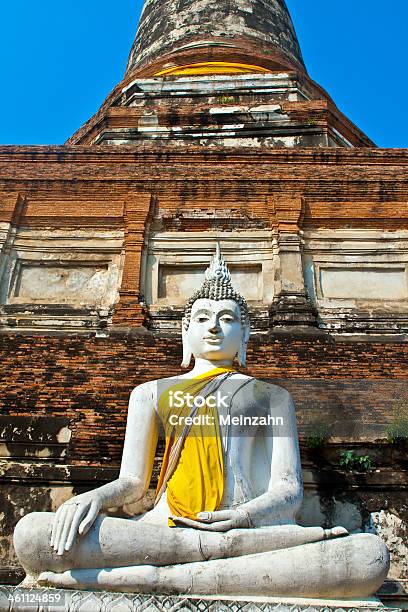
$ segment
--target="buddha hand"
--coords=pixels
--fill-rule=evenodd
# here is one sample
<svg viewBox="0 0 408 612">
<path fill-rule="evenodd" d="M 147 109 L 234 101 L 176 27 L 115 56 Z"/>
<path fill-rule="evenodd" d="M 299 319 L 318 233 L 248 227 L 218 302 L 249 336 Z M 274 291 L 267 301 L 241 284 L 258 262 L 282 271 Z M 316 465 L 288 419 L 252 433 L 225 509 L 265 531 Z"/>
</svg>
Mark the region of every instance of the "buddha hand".
<svg viewBox="0 0 408 612">
<path fill-rule="evenodd" d="M 245 509 L 238 507 L 238 508 L 226 510 L 209 512 L 201 512 L 197 514 L 197 520 L 176 516 L 172 516 L 170 517 L 176 525 L 209 531 L 225 532 L 231 529 L 244 528 L 248 528 L 253 527 L 249 513 Z"/>
<path fill-rule="evenodd" d="M 92 525 L 95 521 L 101 509 L 101 501 L 97 491 L 91 491 L 72 498 L 61 505 L 56 514 L 54 519 L 50 544 L 58 555 L 63 555 L 64 552 L 70 550 L 78 534 L 83 535 L 87 533 Z"/>
</svg>

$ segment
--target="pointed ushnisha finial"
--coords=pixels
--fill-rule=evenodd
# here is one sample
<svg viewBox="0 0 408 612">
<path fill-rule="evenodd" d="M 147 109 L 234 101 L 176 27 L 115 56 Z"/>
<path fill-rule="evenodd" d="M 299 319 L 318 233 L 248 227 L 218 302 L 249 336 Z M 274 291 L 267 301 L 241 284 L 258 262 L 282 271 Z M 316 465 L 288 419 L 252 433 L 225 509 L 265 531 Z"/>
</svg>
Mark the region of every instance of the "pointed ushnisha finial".
<svg viewBox="0 0 408 612">
<path fill-rule="evenodd" d="M 241 320 L 243 325 L 249 325 L 249 316 L 247 304 L 245 300 L 233 287 L 231 281 L 231 275 L 227 265 L 222 255 L 219 243 L 217 243 L 215 253 L 208 268 L 205 273 L 205 279 L 202 285 L 187 302 L 184 317 L 184 327 L 187 329 L 189 325 L 192 306 L 197 299 L 209 299 L 218 301 L 231 299 L 238 303 L 241 313 Z"/>
<path fill-rule="evenodd" d="M 220 246 L 217 241 L 216 247 L 216 251 L 210 264 L 205 273 L 205 280 L 210 281 L 216 279 L 224 279 L 226 282 L 231 283 L 231 276 L 226 263 L 221 253 Z"/>
</svg>

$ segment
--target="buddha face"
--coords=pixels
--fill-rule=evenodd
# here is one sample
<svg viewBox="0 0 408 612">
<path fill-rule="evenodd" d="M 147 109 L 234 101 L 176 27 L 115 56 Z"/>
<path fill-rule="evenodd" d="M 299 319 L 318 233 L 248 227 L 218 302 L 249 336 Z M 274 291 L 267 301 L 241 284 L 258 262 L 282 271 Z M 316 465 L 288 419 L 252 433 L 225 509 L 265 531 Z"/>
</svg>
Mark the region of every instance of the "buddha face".
<svg viewBox="0 0 408 612">
<path fill-rule="evenodd" d="M 197 299 L 192 306 L 189 328 L 184 332 L 191 352 L 195 357 L 215 361 L 232 362 L 240 349 L 243 342 L 247 342 L 249 332 L 242 325 L 240 308 L 235 300 L 228 299 L 219 301 L 208 299 Z"/>
</svg>

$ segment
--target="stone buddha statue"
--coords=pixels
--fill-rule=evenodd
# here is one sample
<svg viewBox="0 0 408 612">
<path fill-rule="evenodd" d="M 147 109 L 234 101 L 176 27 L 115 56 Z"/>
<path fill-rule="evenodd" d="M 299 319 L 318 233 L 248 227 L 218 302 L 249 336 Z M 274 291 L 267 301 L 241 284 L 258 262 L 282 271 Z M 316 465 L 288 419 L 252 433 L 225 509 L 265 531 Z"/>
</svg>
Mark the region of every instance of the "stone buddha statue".
<svg viewBox="0 0 408 612">
<path fill-rule="evenodd" d="M 229 271 L 218 247 L 202 285 L 187 303 L 182 325 L 183 345 L 183 367 L 188 369 L 193 356 L 195 361 L 191 370 L 178 376 L 142 384 L 131 392 L 121 470 L 117 480 L 68 500 L 55 513 L 32 513 L 22 518 L 14 530 L 14 547 L 27 574 L 26 583 L 76 589 L 172 594 L 363 599 L 373 595 L 386 578 L 389 565 L 388 551 L 381 539 L 371 534 L 349 535 L 345 528 L 301 527 L 295 523 L 303 494 L 300 459 L 293 401 L 286 389 L 243 375 L 250 329 L 247 303 L 233 288 Z M 112 508 L 131 507 L 144 497 L 149 487 L 160 426 L 166 434 L 165 452 L 153 509 L 125 518 L 109 515 Z M 232 365 L 237 357 L 240 372 Z"/>
</svg>

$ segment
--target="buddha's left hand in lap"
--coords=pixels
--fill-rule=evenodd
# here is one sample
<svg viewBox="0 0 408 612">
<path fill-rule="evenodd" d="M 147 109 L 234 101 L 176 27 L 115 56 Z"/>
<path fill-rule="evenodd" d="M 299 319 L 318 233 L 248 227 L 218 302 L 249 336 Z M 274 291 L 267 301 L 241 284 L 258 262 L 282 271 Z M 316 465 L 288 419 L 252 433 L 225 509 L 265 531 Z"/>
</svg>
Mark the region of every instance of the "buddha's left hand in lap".
<svg viewBox="0 0 408 612">
<path fill-rule="evenodd" d="M 232 509 L 210 512 L 202 512 L 197 514 L 197 520 L 176 516 L 171 517 L 175 524 L 184 527 L 188 527 L 208 531 L 225 532 L 231 529 L 244 528 L 248 528 L 252 526 L 250 517 L 247 511 L 241 508 L 235 508 L 237 509 Z"/>
</svg>

